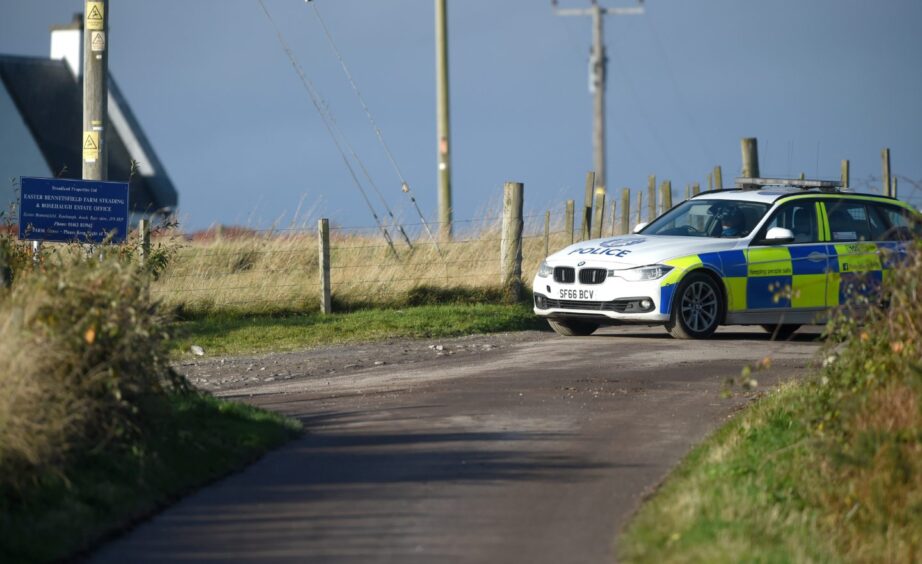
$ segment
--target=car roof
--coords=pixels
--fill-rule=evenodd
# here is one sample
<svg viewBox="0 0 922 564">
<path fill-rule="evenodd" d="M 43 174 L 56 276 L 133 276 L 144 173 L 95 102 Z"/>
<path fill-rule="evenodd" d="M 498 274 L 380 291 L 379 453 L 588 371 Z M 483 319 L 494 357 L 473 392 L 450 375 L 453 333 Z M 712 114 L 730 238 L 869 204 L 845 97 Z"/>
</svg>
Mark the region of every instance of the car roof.
<svg viewBox="0 0 922 564">
<path fill-rule="evenodd" d="M 812 190 L 790 187 L 773 186 L 762 189 L 746 190 L 737 188 L 709 191 L 696 195 L 691 199 L 757 202 L 771 204 L 782 198 L 800 195 L 809 196 L 833 196 L 847 198 L 851 196 L 872 197 L 885 201 L 897 201 L 892 198 L 878 194 L 861 193 L 846 191 L 830 191 Z"/>
</svg>

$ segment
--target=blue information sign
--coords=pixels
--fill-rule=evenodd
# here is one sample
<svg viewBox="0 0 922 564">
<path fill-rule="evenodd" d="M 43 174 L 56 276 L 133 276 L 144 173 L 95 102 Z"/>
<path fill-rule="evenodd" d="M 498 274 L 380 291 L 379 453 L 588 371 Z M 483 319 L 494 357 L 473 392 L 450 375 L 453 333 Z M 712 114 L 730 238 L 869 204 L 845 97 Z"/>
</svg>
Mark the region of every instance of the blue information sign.
<svg viewBox="0 0 922 564">
<path fill-rule="evenodd" d="M 99 243 L 104 241 L 123 242 L 128 234 L 128 183 L 64 179 L 22 177 L 20 183 L 21 195 L 19 209 L 19 239 L 24 240 Z"/>
</svg>

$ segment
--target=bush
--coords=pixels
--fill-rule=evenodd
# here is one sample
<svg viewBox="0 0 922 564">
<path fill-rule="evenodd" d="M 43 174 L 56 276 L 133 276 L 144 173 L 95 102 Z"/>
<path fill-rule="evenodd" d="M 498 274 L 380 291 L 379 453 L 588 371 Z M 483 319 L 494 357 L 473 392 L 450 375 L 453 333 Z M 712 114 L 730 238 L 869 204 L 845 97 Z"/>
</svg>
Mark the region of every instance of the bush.
<svg viewBox="0 0 922 564">
<path fill-rule="evenodd" d="M 922 552 L 922 245 L 916 245 L 885 282 L 889 307 L 871 308 L 865 316 L 856 316 L 844 311 L 831 321 L 827 330 L 829 337 L 822 375 L 809 386 L 817 401 L 808 421 L 823 448 L 818 469 L 823 479 L 839 486 L 827 491 L 820 503 L 828 508 L 830 521 L 839 524 L 842 549 L 860 560 L 880 556 L 893 560 L 911 560 Z"/>
<path fill-rule="evenodd" d="M 41 272 L 19 269 L 12 288 L 0 297 L 0 401 L 0 494 L 14 495 L 28 484 L 51 474 L 66 478 L 67 463 L 81 451 L 104 448 L 114 443 L 128 446 L 143 424 L 144 403 L 158 400 L 165 392 L 184 388 L 182 380 L 167 365 L 166 326 L 149 296 L 149 276 L 132 263 L 117 259 L 86 258 L 75 252 L 58 252 L 46 257 Z"/>
</svg>

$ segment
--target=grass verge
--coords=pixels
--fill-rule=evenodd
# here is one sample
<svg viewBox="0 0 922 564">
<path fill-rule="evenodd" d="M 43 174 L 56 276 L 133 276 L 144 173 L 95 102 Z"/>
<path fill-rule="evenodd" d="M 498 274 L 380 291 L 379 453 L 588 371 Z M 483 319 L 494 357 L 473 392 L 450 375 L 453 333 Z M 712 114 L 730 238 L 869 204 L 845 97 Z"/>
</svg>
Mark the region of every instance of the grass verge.
<svg viewBox="0 0 922 564">
<path fill-rule="evenodd" d="M 156 420 L 156 427 L 140 433 L 131 446 L 93 449 L 78 457 L 68 466 L 66 478 L 54 471 L 35 477 L 30 486 L 0 497 L 0 558 L 1 562 L 42 562 L 59 560 L 85 549 L 106 536 L 172 502 L 193 489 L 225 475 L 250 463 L 270 449 L 284 443 L 300 433 L 300 423 L 276 414 L 198 394 L 187 393 L 167 396 L 147 404 L 148 415 Z"/>
<path fill-rule="evenodd" d="M 803 408 L 803 391 L 798 384 L 789 384 L 747 410 L 694 449 L 632 521 L 619 542 L 620 559 L 629 562 L 794 562 L 838 560 L 834 544 L 819 524 L 823 513 L 804 497 L 806 488 L 824 487 L 816 481 L 809 429 L 796 414 Z"/>
<path fill-rule="evenodd" d="M 394 309 L 363 310 L 324 316 L 316 313 L 280 315 L 256 315 L 231 312 L 215 313 L 178 322 L 172 356 L 188 356 L 191 345 L 202 346 L 208 355 L 228 355 L 289 350 L 325 345 L 354 342 L 365 342 L 395 338 L 433 338 L 513 331 L 547 329 L 546 323 L 534 315 L 527 305 L 473 304 L 469 305 L 432 305 Z"/>
</svg>

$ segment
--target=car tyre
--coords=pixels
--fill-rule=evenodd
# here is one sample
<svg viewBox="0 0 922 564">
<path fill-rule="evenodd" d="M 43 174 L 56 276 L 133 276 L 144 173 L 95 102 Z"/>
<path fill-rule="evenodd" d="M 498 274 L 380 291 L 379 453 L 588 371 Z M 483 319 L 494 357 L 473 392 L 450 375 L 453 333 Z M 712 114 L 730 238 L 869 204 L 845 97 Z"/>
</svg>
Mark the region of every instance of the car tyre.
<svg viewBox="0 0 922 564">
<path fill-rule="evenodd" d="M 599 326 L 598 324 L 586 321 L 570 320 L 554 320 L 548 319 L 549 326 L 559 335 L 564 336 L 590 336 Z"/>
<path fill-rule="evenodd" d="M 765 324 L 761 327 L 771 335 L 771 340 L 786 341 L 802 326 L 799 324 L 779 324 L 775 325 L 771 324 Z"/>
<path fill-rule="evenodd" d="M 716 330 L 723 318 L 725 305 L 722 294 L 715 281 L 709 276 L 703 273 L 691 273 L 679 284 L 673 303 L 671 316 L 665 326 L 673 337 L 679 339 L 702 339 L 710 337 Z"/>
</svg>

